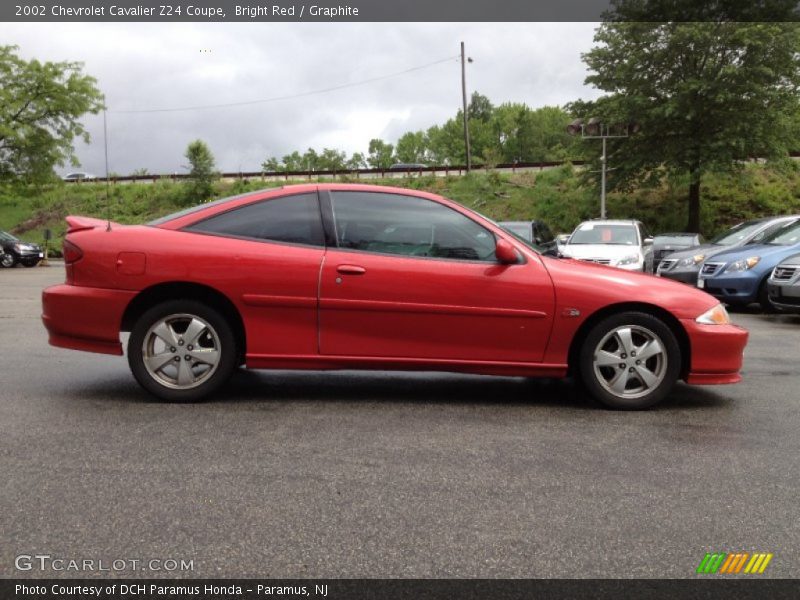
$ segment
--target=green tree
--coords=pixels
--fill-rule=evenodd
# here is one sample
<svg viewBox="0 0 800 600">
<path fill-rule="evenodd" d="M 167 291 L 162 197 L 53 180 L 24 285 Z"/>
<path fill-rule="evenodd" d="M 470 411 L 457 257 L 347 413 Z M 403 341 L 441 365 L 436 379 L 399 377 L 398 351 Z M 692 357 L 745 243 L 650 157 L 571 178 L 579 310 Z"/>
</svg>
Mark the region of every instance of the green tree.
<svg viewBox="0 0 800 600">
<path fill-rule="evenodd" d="M 494 107 L 489 98 L 477 92 L 472 93 L 468 106 L 467 115 L 470 120 L 477 120 L 487 122 L 490 120 L 494 111 Z"/>
<path fill-rule="evenodd" d="M 442 164 L 463 165 L 466 161 L 463 131 L 462 111 L 459 110 L 455 119 L 450 119 L 440 126 L 436 125 L 429 128 L 426 134 L 430 156 L 435 164 Z"/>
<path fill-rule="evenodd" d="M 415 132 L 408 132 L 399 138 L 396 148 L 396 154 L 399 162 L 408 163 L 421 163 L 427 160 L 427 142 L 425 134 L 422 130 Z"/>
<path fill-rule="evenodd" d="M 347 162 L 346 152 L 334 149 L 324 148 L 318 158 L 318 166 L 320 170 L 337 171 L 341 171 L 345 170 Z"/>
<path fill-rule="evenodd" d="M 592 73 L 585 80 L 609 94 L 592 103 L 576 103 L 585 113 L 579 116 L 599 116 L 606 123 L 639 122 L 642 130 L 629 138 L 610 144 L 608 161 L 615 167 L 609 183 L 622 188 L 633 183 L 654 182 L 665 176 L 688 177 L 688 231 L 699 231 L 701 183 L 707 172 L 736 170 L 749 155 L 784 156 L 791 141 L 789 124 L 796 114 L 800 76 L 798 24 L 789 22 L 794 2 L 770 2 L 770 18 L 777 18 L 776 22 L 762 22 L 755 12 L 742 22 L 718 8 L 681 1 L 681 21 L 654 22 L 665 18 L 651 7 L 662 8 L 662 3 L 637 0 L 618 0 L 610 21 L 603 23 L 595 33 L 596 46 L 582 57 Z"/>
<path fill-rule="evenodd" d="M 282 166 L 279 160 L 275 157 L 270 157 L 262 162 L 261 168 L 265 172 L 279 172 Z"/>
<path fill-rule="evenodd" d="M 367 163 L 365 157 L 362 153 L 356 152 L 351 157 L 347 162 L 345 166 L 349 169 L 354 170 L 360 169 L 366 167 Z"/>
<path fill-rule="evenodd" d="M 369 142 L 367 163 L 373 168 L 388 168 L 395 162 L 394 151 L 394 146 L 380 139 L 373 139 Z"/>
<path fill-rule="evenodd" d="M 187 190 L 187 201 L 196 203 L 208 200 L 213 194 L 213 182 L 218 178 L 218 174 L 215 170 L 215 159 L 206 143 L 198 139 L 188 144 L 185 156 L 189 162 L 189 173 L 190 179 Z"/>
<path fill-rule="evenodd" d="M 294 172 L 305 170 L 305 167 L 303 162 L 303 158 L 298 151 L 293 151 L 292 153 L 287 155 L 283 156 L 282 161 L 285 171 Z"/>
<path fill-rule="evenodd" d="M 301 169 L 308 171 L 315 171 L 320 170 L 320 161 L 319 156 L 315 149 L 309 148 L 302 156 L 301 161 Z"/>
<path fill-rule="evenodd" d="M 89 135 L 78 120 L 85 113 L 97 114 L 103 107 L 102 95 L 97 88 L 95 79 L 82 73 L 82 64 L 77 62 L 43 63 L 36 60 L 26 61 L 17 55 L 15 46 L 0 46 L 0 181 L 12 182 L 21 180 L 42 181 L 52 177 L 54 166 L 68 162 L 74 166 L 79 164 L 74 153 L 73 140 L 77 137 L 88 143 Z"/>
</svg>

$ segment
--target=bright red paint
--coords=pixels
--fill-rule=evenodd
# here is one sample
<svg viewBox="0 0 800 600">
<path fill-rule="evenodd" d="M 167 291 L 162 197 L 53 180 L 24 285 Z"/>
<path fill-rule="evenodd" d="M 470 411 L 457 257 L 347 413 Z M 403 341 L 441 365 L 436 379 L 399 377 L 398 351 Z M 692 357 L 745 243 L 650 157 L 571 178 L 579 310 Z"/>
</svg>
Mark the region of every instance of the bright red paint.
<svg viewBox="0 0 800 600">
<path fill-rule="evenodd" d="M 53 346 L 122 355 L 119 337 L 124 311 L 140 292 L 164 283 L 191 282 L 216 290 L 230 300 L 241 317 L 246 333 L 246 363 L 250 368 L 443 370 L 503 375 L 566 376 L 571 343 L 584 322 L 600 311 L 631 306 L 669 316 L 689 345 L 689 361 L 682 375 L 690 384 L 737 383 L 747 332 L 733 325 L 700 325 L 694 319 L 719 302 L 708 294 L 665 279 L 572 260 L 541 257 L 491 222 L 452 202 L 435 195 L 403 189 L 348 185 L 305 185 L 258 192 L 175 219 L 158 227 L 107 225 L 105 221 L 71 216 L 68 244 L 74 257 L 77 247 L 84 255 L 68 267 L 67 283 L 43 291 L 43 319 Z M 319 190 L 394 192 L 437 201 L 472 218 L 510 244 L 526 259 L 523 265 L 418 258 L 219 237 L 181 231 L 182 227 L 236 206 L 283 195 Z"/>
</svg>

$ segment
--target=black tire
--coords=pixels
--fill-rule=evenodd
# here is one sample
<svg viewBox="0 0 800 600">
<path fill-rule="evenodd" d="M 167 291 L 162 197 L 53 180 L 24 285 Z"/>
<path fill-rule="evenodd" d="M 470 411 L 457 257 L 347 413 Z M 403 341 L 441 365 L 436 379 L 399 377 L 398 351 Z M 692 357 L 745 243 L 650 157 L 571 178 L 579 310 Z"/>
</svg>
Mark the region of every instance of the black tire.
<svg viewBox="0 0 800 600">
<path fill-rule="evenodd" d="M 128 344 L 128 360 L 131 371 L 139 384 L 156 397 L 169 402 L 194 402 L 203 399 L 216 391 L 227 382 L 237 365 L 239 359 L 235 338 L 231 326 L 219 312 L 200 302 L 189 300 L 172 300 L 152 307 L 139 318 L 132 329 Z M 152 329 L 160 324 L 166 324 L 175 338 L 174 345 L 167 344 Z M 188 326 L 196 323 L 203 327 L 195 338 L 196 348 L 183 338 L 184 334 L 189 335 Z M 216 356 L 215 366 L 194 359 L 202 355 L 204 359 L 215 352 Z M 146 359 L 153 361 L 165 361 L 164 365 L 155 370 L 144 363 Z M 180 381 L 182 369 L 185 375 L 189 369 L 185 384 Z M 155 346 L 160 343 L 164 348 L 163 352 L 155 352 Z"/>
<path fill-rule="evenodd" d="M 604 319 L 592 328 L 584 340 L 578 356 L 578 370 L 581 381 L 590 395 L 606 407 L 627 410 L 639 410 L 651 407 L 664 399 L 671 390 L 679 375 L 681 367 L 681 354 L 679 345 L 673 332 L 662 320 L 647 313 L 630 311 L 613 315 Z M 659 349 L 658 353 L 642 359 L 635 356 L 637 352 L 649 353 Z M 648 345 L 655 340 L 658 345 Z"/>
<path fill-rule="evenodd" d="M 767 278 L 766 277 L 759 287 L 758 298 L 758 303 L 761 309 L 765 313 L 776 313 L 777 311 L 776 307 L 773 305 L 769 299 Z"/>
<path fill-rule="evenodd" d="M 11 253 L 5 253 L 0 256 L 0 267 L 7 268 L 11 268 L 15 267 L 18 261 L 17 257 Z"/>
</svg>

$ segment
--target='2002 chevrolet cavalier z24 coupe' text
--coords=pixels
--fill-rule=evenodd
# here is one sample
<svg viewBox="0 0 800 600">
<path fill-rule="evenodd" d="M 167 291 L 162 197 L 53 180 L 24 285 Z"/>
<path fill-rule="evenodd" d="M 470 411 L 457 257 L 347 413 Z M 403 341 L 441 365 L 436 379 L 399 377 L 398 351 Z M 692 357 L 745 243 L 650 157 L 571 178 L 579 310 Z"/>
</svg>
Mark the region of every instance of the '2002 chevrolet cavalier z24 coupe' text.
<svg viewBox="0 0 800 600">
<path fill-rule="evenodd" d="M 651 276 L 573 260 L 543 256 L 492 221 L 450 200 L 424 192 L 373 186 L 334 184 L 292 186 L 250 193 L 198 206 L 141 226 L 125 226 L 85 217 L 69 217 L 64 247 L 66 282 L 43 291 L 43 320 L 54 346 L 118 355 L 123 354 L 120 332 L 131 331 L 127 346 L 128 362 L 137 381 L 152 394 L 169 401 L 195 401 L 219 389 L 239 365 L 267 369 L 316 369 L 436 370 L 512 376 L 575 377 L 593 397 L 611 408 L 643 409 L 663 399 L 679 377 L 690 384 L 737 383 L 748 332 L 731 324 L 723 305 L 705 292 Z"/>
</svg>

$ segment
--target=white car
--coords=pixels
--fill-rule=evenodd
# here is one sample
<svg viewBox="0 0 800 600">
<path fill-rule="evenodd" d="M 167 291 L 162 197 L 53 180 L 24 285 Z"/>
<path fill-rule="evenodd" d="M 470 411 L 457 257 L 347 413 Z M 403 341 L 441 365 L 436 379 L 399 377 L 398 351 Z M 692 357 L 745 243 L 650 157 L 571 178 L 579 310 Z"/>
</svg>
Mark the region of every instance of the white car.
<svg viewBox="0 0 800 600">
<path fill-rule="evenodd" d="M 95 179 L 98 177 L 93 174 L 85 172 L 71 172 L 66 175 L 61 179 L 64 181 L 79 181 L 86 180 Z"/>
<path fill-rule="evenodd" d="M 633 220 L 592 220 L 583 222 L 577 227 L 561 250 L 563 256 L 633 271 L 653 272 L 653 240 L 642 222 Z"/>
</svg>

